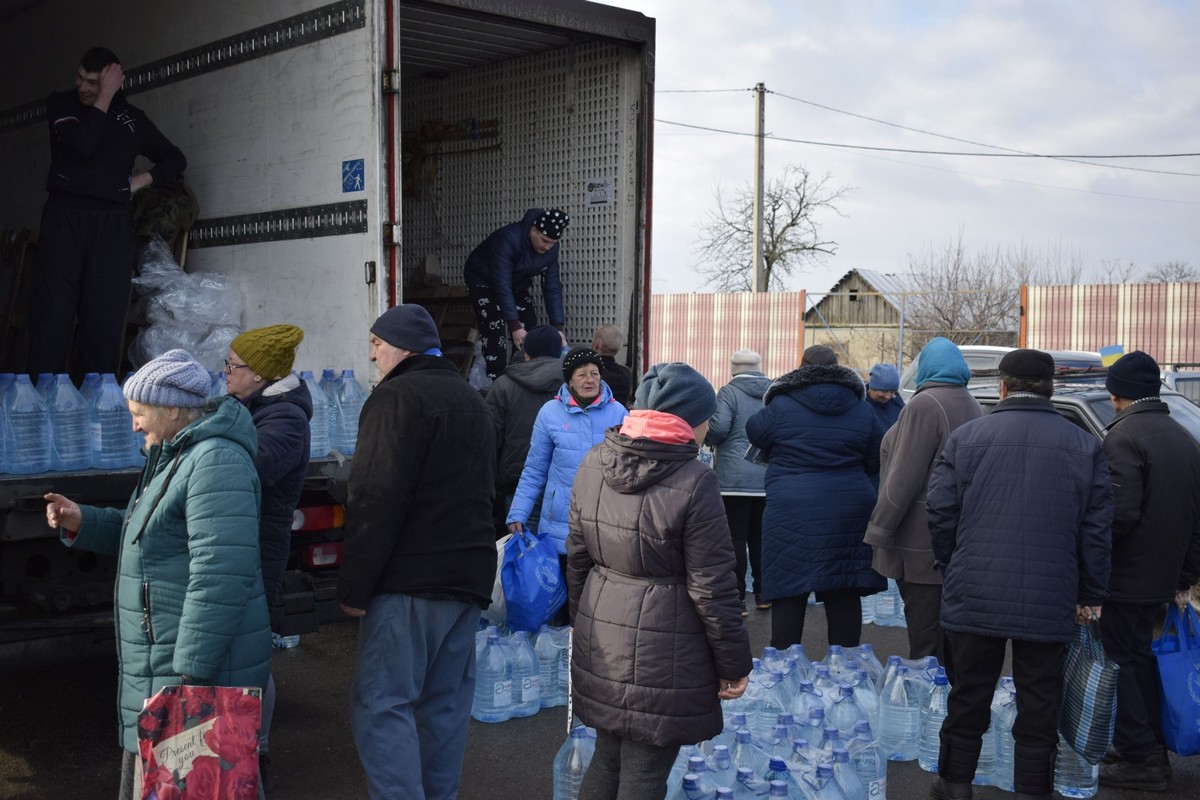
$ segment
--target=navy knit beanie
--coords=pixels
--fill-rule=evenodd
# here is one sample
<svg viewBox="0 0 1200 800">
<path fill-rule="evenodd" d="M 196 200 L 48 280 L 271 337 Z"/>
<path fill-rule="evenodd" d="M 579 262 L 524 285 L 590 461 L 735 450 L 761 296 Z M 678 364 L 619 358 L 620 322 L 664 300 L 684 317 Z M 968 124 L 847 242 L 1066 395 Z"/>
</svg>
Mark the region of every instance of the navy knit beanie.
<svg viewBox="0 0 1200 800">
<path fill-rule="evenodd" d="M 380 316 L 371 327 L 370 332 L 389 344 L 395 347 L 415 353 L 423 353 L 441 346 L 439 331 L 431 316 L 425 308 L 416 304 L 402 304 L 389 309 Z"/>
<path fill-rule="evenodd" d="M 557 329 L 549 325 L 541 325 L 533 328 L 528 331 L 523 343 L 523 347 L 525 354 L 532 358 L 543 357 L 552 357 L 557 358 L 562 355 L 562 339 Z"/>
<path fill-rule="evenodd" d="M 1160 396 L 1161 382 L 1159 365 L 1152 357 L 1141 351 L 1134 351 L 1123 356 L 1108 368 L 1105 385 L 1111 395 L 1121 398 L 1136 400 Z"/>
<path fill-rule="evenodd" d="M 659 411 L 680 417 L 694 428 L 709 420 L 716 411 L 716 394 L 708 380 L 688 364 L 681 362 L 654 364 L 640 381 L 635 394 L 634 408 Z"/>
</svg>

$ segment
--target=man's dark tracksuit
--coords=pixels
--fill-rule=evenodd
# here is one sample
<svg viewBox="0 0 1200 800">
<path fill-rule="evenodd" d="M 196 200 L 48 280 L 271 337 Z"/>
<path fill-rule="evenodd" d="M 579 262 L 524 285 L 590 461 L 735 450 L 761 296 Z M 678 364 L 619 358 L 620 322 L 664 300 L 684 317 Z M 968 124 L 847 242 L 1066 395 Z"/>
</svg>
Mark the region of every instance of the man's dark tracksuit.
<svg viewBox="0 0 1200 800">
<path fill-rule="evenodd" d="M 121 91 L 114 96 L 106 113 L 81 103 L 75 90 L 53 93 L 45 103 L 51 144 L 51 162 L 47 180 L 49 196 L 43 210 L 35 270 L 30 291 L 28 372 L 65 372 L 77 313 L 81 328 L 80 370 L 115 374 L 120 367 L 121 345 L 133 266 L 133 234 L 130 213 L 130 181 L 135 159 L 141 154 L 155 163 L 150 172 L 156 185 L 171 183 L 186 167 L 186 158 L 138 108 L 129 104 Z"/>
</svg>

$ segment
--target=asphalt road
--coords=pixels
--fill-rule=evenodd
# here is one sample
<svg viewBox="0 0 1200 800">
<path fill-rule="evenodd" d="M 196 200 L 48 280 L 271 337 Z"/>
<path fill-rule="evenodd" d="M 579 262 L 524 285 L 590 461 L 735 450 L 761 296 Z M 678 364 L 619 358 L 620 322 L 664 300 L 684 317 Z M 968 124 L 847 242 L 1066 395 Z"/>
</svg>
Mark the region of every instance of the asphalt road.
<svg viewBox="0 0 1200 800">
<path fill-rule="evenodd" d="M 0 672 L 0 798 L 15 800 L 111 800 L 117 793 L 120 756 L 115 730 L 115 659 L 105 658 L 25 672 Z M 349 731 L 346 697 L 355 661 L 357 624 L 350 622 L 323 626 L 321 633 L 303 637 L 300 648 L 275 653 L 275 674 L 279 693 L 271 745 L 273 800 L 335 800 L 366 797 L 365 785 Z M 567 730 L 565 708 L 546 709 L 534 717 L 489 725 L 472 721 L 460 793 L 461 800 L 538 800 L 551 797 L 551 764 Z M 1175 759 L 1172 791 L 1162 794 L 1100 790 L 1098 800 L 1187 799 L 1200 797 L 1200 759 Z M 931 776 L 913 762 L 889 765 L 889 800 L 914 800 L 927 797 Z M 869 626 L 864 631 L 864 640 L 872 643 L 880 656 L 907 651 L 903 629 Z M 822 657 L 826 645 L 823 613 L 810 614 L 805 646 L 810 656 Z M 769 636 L 768 612 L 751 612 L 748 623 L 755 652 L 760 652 Z M 981 800 L 1000 800 L 1014 795 L 984 786 L 974 795 Z"/>
</svg>

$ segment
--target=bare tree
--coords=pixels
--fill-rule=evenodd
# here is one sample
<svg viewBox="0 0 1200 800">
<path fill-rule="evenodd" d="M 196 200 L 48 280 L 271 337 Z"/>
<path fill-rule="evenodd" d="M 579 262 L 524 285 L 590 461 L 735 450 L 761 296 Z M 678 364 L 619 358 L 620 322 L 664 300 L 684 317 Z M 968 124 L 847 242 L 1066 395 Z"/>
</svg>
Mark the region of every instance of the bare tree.
<svg viewBox="0 0 1200 800">
<path fill-rule="evenodd" d="M 1200 271 L 1192 267 L 1185 261 L 1171 261 L 1156 264 L 1151 267 L 1145 275 L 1146 282 L 1153 283 L 1184 282 L 1193 282 L 1200 281 Z"/>
<path fill-rule="evenodd" d="M 829 175 L 816 179 L 802 166 L 789 164 L 781 178 L 768 181 L 764 187 L 763 234 L 764 290 L 782 290 L 784 278 L 808 265 L 819 263 L 836 252 L 837 242 L 822 239 L 815 218 L 818 211 L 826 210 L 837 213 L 836 203 L 850 191 L 849 187 L 833 186 Z M 696 270 L 707 277 L 706 283 L 724 291 L 746 291 L 752 288 L 753 272 L 753 220 L 754 198 L 752 187 L 742 186 L 727 196 L 718 186 L 714 192 L 718 207 L 701 223 L 697 253 L 703 262 Z"/>
<path fill-rule="evenodd" d="M 1123 261 L 1118 258 L 1102 260 L 1098 272 L 1105 278 L 1107 283 L 1133 283 L 1138 275 L 1139 269 L 1134 261 Z"/>
</svg>

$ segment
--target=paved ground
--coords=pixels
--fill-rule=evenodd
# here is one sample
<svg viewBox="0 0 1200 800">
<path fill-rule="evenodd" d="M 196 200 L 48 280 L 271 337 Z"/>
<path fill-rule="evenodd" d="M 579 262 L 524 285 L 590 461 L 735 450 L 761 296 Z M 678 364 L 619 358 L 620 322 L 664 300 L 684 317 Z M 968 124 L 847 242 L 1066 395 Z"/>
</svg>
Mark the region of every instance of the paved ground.
<svg viewBox="0 0 1200 800">
<path fill-rule="evenodd" d="M 116 795 L 119 755 L 115 732 L 115 664 L 108 658 L 27 672 L 0 674 L 0 799 L 33 800 L 68 798 L 72 800 L 110 800 Z M 272 746 L 272 768 L 276 800 L 335 800 L 366 797 L 365 788 L 349 732 L 346 697 L 354 663 L 357 624 L 326 625 L 319 634 L 304 637 L 300 648 L 276 653 L 275 670 L 279 696 Z M 566 709 L 548 709 L 532 717 L 489 726 L 472 721 L 460 800 L 540 800 L 551 796 L 551 762 L 566 733 Z M 1140 800 L 1158 797 L 1171 800 L 1200 797 L 1200 759 L 1176 759 L 1173 791 L 1163 794 L 1101 790 L 1098 800 Z M 928 796 L 930 776 L 913 763 L 889 765 L 889 800 L 917 800 Z M 907 651 L 903 630 L 868 626 L 863 635 L 881 655 Z M 826 651 L 823 613 L 812 614 L 805 650 L 819 657 Z M 748 622 L 755 651 L 761 651 L 768 638 L 767 613 L 752 612 Z M 988 786 L 975 793 L 982 800 L 997 800 L 1014 796 Z"/>
</svg>

